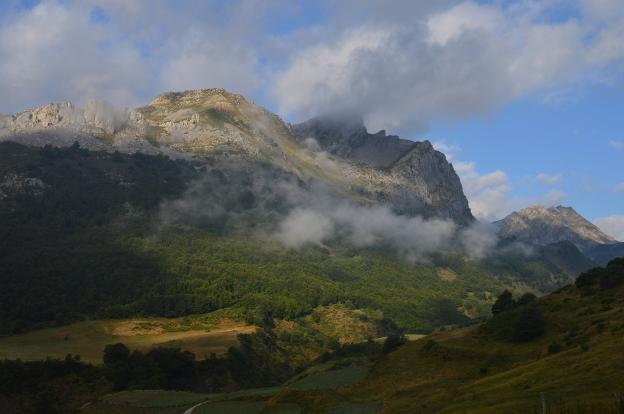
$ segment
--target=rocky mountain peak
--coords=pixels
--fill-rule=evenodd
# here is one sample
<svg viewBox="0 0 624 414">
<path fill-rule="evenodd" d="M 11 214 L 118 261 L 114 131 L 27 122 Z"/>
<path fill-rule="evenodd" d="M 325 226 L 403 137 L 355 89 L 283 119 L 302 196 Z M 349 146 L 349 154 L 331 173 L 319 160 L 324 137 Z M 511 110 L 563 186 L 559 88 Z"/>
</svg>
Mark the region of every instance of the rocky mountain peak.
<svg viewBox="0 0 624 414">
<path fill-rule="evenodd" d="M 444 154 L 435 150 L 429 140 L 420 142 L 403 139 L 395 135 L 387 135 L 385 129 L 373 134 L 368 132 L 361 117 L 318 117 L 299 124 L 291 125 L 291 129 L 298 141 L 303 142 L 314 139 L 319 149 L 347 161 L 372 168 L 390 175 L 399 180 L 407 180 L 415 189 L 407 193 L 404 186 L 398 186 L 388 183 L 379 192 L 394 200 L 394 207 L 409 214 L 420 214 L 427 210 L 440 212 L 463 224 L 468 224 L 474 220 L 469 208 L 468 201 L 464 195 L 461 183 L 452 165 L 447 160 Z M 413 197 L 414 192 L 419 193 L 418 198 Z"/>
<path fill-rule="evenodd" d="M 69 146 L 77 141 L 86 149 L 127 152 L 160 153 L 179 158 L 194 158 L 200 161 L 212 157 L 230 159 L 234 157 L 252 162 L 258 161 L 275 165 L 303 180 L 322 180 L 336 191 L 360 203 L 385 205 L 400 214 L 447 218 L 462 224 L 470 223 L 473 219 L 458 176 L 443 154 L 435 150 L 428 141 L 420 142 L 405 140 L 382 131 L 370 134 L 359 116 L 319 117 L 297 125 L 288 125 L 278 116 L 239 95 L 219 88 L 163 93 L 141 108 L 118 110 L 103 102 L 90 101 L 81 109 L 69 102 L 54 103 L 0 118 L 0 140 L 10 140 L 29 145 Z M 315 146 L 306 145 L 309 138 L 316 142 Z"/>
<path fill-rule="evenodd" d="M 507 238 L 512 238 L 522 241 L 544 245 L 565 240 L 572 242 L 580 249 L 584 251 L 596 245 L 616 243 L 614 239 L 604 233 L 597 227 L 580 215 L 571 207 L 559 206 L 547 208 L 540 206 L 533 206 L 512 213 L 503 219 L 495 223 L 499 229 L 500 236 Z"/>
<path fill-rule="evenodd" d="M 300 124 L 290 125 L 294 134 L 301 141 L 312 138 L 317 141 L 322 149 L 332 154 L 356 163 L 360 163 L 379 168 L 389 167 L 402 156 L 406 154 L 414 145 L 413 141 L 405 140 L 393 135 L 386 135 L 385 129 L 373 134 L 368 132 L 361 117 L 348 116 L 336 117 L 316 117 Z"/>
</svg>

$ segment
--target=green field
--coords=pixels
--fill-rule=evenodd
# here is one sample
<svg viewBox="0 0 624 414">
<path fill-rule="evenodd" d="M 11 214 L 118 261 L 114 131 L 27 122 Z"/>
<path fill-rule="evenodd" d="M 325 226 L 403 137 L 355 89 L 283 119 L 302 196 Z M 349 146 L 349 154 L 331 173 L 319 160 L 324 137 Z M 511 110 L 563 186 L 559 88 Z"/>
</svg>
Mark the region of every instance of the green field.
<svg viewBox="0 0 624 414">
<path fill-rule="evenodd" d="M 238 344 L 237 334 L 254 332 L 255 327 L 229 319 L 220 320 L 201 316 L 195 318 L 203 318 L 205 322 L 198 325 L 193 323 L 194 319 L 189 317 L 173 319 L 151 318 L 116 320 L 98 320 L 81 322 L 61 327 L 38 330 L 23 334 L 0 338 L 0 358 L 30 360 L 40 360 L 49 357 L 63 359 L 67 354 L 80 355 L 83 361 L 96 364 L 101 364 L 102 351 L 106 345 L 120 342 L 126 344 L 130 349 L 146 350 L 156 346 L 176 347 L 193 352 L 200 359 L 213 353 L 222 354 L 230 347 Z M 220 318 L 224 313 L 218 313 Z"/>
<path fill-rule="evenodd" d="M 356 384 L 364 379 L 370 370 L 370 365 L 354 365 L 343 367 L 330 363 L 315 366 L 291 380 L 289 384 L 281 387 L 273 387 L 250 389 L 230 393 L 212 394 L 200 394 L 183 392 L 156 390 L 147 390 L 125 391 L 105 396 L 100 402 L 89 409 L 88 413 L 95 412 L 105 405 L 115 410 L 127 409 L 129 413 L 134 413 L 136 409 L 165 410 L 170 407 L 190 408 L 194 406 L 193 414 L 245 414 L 249 413 L 278 414 L 296 414 L 304 412 L 304 406 L 309 407 L 309 403 L 298 404 L 292 401 L 281 401 L 281 395 L 289 395 L 294 392 L 298 395 L 312 395 L 320 391 L 324 392 L 333 391 L 345 386 Z M 365 413 L 375 413 L 381 405 L 377 402 L 358 403 L 342 400 L 341 402 L 329 400 L 326 412 L 336 414 Z"/>
</svg>

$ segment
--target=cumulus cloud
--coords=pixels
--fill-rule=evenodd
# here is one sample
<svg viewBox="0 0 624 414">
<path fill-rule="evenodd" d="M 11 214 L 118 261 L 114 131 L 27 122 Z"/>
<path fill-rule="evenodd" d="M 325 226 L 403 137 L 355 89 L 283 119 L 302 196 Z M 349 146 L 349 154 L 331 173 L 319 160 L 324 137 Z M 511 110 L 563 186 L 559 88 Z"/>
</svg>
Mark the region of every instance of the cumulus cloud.
<svg viewBox="0 0 624 414">
<path fill-rule="evenodd" d="M 457 155 L 458 155 L 462 152 L 462 148 L 459 146 L 454 144 L 450 144 L 443 140 L 440 140 L 432 142 L 433 147 L 438 151 L 444 153 L 448 161 L 451 161 L 455 159 Z"/>
<path fill-rule="evenodd" d="M 16 14 L 12 20 L 0 26 L 0 94 L 3 98 L 0 110 L 13 111 L 52 100 L 99 98 L 118 104 L 125 104 L 142 94 L 149 88 L 149 70 L 142 60 L 138 51 L 125 41 L 117 41 L 113 49 L 107 45 L 108 37 L 104 29 L 91 22 L 88 13 L 82 8 L 69 7 L 53 1 L 43 1 L 31 10 Z"/>
<path fill-rule="evenodd" d="M 0 20 L 0 97 L 0 112 L 13 112 L 52 101 L 69 100 L 81 102 L 91 98 L 103 99 L 119 106 L 141 104 L 164 91 L 216 87 L 223 87 L 236 92 L 251 94 L 262 84 L 263 74 L 258 68 L 261 51 L 257 34 L 264 26 L 264 17 L 280 6 L 280 0 L 268 3 L 238 1 L 226 2 L 208 1 L 204 2 L 184 1 L 174 3 L 162 0 L 129 2 L 113 0 L 43 0 L 32 8 L 7 8 L 7 18 Z"/>
<path fill-rule="evenodd" d="M 507 174 L 500 170 L 482 174 L 477 169 L 474 162 L 455 162 L 454 166 L 460 178 L 473 215 L 481 221 L 488 222 L 500 219 L 513 211 L 533 205 L 540 205 L 549 207 L 561 204 L 567 197 L 566 193 L 559 189 L 552 189 L 546 193 L 528 197 L 520 197 L 512 195 L 512 184 Z M 550 183 L 554 184 L 552 176 L 548 176 Z"/>
<path fill-rule="evenodd" d="M 432 120 L 464 118 L 487 113 L 502 104 L 534 92 L 544 92 L 587 77 L 588 73 L 602 70 L 624 58 L 624 47 L 618 36 L 624 29 L 624 19 L 606 20 L 598 8 L 593 8 L 592 16 L 553 22 L 548 22 L 548 1 L 543 4 L 527 1 L 506 5 L 465 1 L 450 7 L 423 12 L 415 1 L 415 13 L 406 13 L 410 21 L 398 18 L 391 24 L 383 20 L 377 24 L 366 21 L 359 25 L 348 27 L 337 35 L 311 45 L 293 55 L 288 66 L 277 74 L 274 93 L 282 111 L 303 118 L 328 109 L 361 114 L 372 129 L 407 127 L 424 129 Z"/>
<path fill-rule="evenodd" d="M 480 174 L 476 169 L 475 163 L 456 162 L 454 165 L 456 171 L 459 176 L 473 213 L 479 220 L 488 221 L 493 221 L 510 212 L 509 192 L 511 191 L 511 184 L 507 174 L 500 170 L 485 174 Z"/>
<path fill-rule="evenodd" d="M 545 173 L 541 172 L 543 173 L 539 173 L 536 177 L 536 180 L 540 183 L 548 185 L 553 185 L 559 183 L 562 179 L 562 173 L 553 174 L 549 174 Z"/>
<path fill-rule="evenodd" d="M 481 115 L 528 93 L 548 91 L 600 71 L 612 75 L 624 55 L 624 11 L 619 0 L 580 1 L 577 18 L 552 20 L 554 2 L 521 1 L 488 3 L 452 0 L 394 1 L 391 5 L 379 0 L 319 2 L 327 17 L 311 25 L 300 20 L 296 29 L 280 30 L 280 21 L 302 12 L 303 6 L 284 1 L 197 1 L 43 0 L 32 8 L 4 7 L 0 25 L 0 112 L 11 112 L 53 100 L 96 98 L 119 104 L 139 104 L 166 90 L 221 86 L 241 93 L 266 98 L 267 89 L 283 113 L 299 117 L 318 115 L 328 111 L 362 114 L 372 129 L 391 128 L 418 133 L 434 119 L 453 119 Z"/>
<path fill-rule="evenodd" d="M 624 215 L 613 215 L 601 218 L 594 219 L 594 224 L 600 228 L 603 232 L 611 236 L 620 241 L 624 241 Z"/>
</svg>

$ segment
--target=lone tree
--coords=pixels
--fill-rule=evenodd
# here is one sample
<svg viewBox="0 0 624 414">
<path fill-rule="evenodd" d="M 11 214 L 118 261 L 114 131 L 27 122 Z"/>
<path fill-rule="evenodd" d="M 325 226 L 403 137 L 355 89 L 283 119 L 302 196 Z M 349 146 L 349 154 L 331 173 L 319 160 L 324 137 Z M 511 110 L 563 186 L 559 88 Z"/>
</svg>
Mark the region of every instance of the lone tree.
<svg viewBox="0 0 624 414">
<path fill-rule="evenodd" d="M 514 308 L 516 305 L 515 301 L 514 301 L 511 293 L 507 289 L 498 296 L 497 300 L 494 304 L 491 309 L 493 315 L 496 315 L 502 312 L 508 311 Z"/>
<path fill-rule="evenodd" d="M 545 329 L 545 323 L 542 315 L 539 309 L 534 306 L 529 306 L 520 313 L 515 323 L 513 335 L 513 340 L 517 342 L 525 342 L 530 341 L 542 335 Z"/>
</svg>

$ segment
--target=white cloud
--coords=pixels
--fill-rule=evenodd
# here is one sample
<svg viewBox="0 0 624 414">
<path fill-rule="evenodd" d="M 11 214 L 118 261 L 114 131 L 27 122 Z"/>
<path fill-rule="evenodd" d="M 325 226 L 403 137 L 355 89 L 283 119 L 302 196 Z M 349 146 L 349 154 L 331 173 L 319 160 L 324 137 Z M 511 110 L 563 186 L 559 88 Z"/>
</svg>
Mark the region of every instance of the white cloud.
<svg viewBox="0 0 624 414">
<path fill-rule="evenodd" d="M 551 175 L 546 173 L 539 173 L 536 177 L 537 181 L 543 184 L 552 185 L 559 183 L 562 179 L 562 173 L 559 173 Z"/>
<path fill-rule="evenodd" d="M 118 105 L 139 105 L 166 91 L 213 87 L 221 87 L 250 96 L 261 85 L 265 75 L 258 67 L 263 42 L 258 40 L 265 24 L 264 17 L 280 5 L 280 0 L 268 3 L 235 1 L 224 4 L 214 1 L 197 2 L 189 1 L 172 3 L 163 0 L 126 2 L 117 0 L 43 0 L 31 9 L 9 10 L 9 18 L 0 20 L 0 105 L 0 112 L 13 112 L 52 101 L 69 100 L 81 102 L 91 98 L 103 99 Z M 90 16 L 95 6 L 108 18 L 103 21 L 93 21 Z"/>
<path fill-rule="evenodd" d="M 440 140 L 432 143 L 433 147 L 437 150 L 445 154 L 447 160 L 452 161 L 456 156 L 462 152 L 462 150 L 460 146 L 453 144 L 447 144 L 444 140 Z"/>
<path fill-rule="evenodd" d="M 493 8 L 485 8 L 474 3 L 470 2 L 464 2 L 454 7 L 447 11 L 435 14 L 428 19 L 427 24 L 428 35 L 427 36 L 427 42 L 433 45 L 445 46 L 449 41 L 458 39 L 467 32 L 483 30 L 486 31 L 494 31 L 504 23 L 504 18 L 499 11 Z"/>
<path fill-rule="evenodd" d="M 500 219 L 513 211 L 533 205 L 540 205 L 549 207 L 561 204 L 567 197 L 566 193 L 558 189 L 553 189 L 546 193 L 528 197 L 518 197 L 512 195 L 512 184 L 506 173 L 500 170 L 484 174 L 478 172 L 474 163 L 455 162 L 454 166 L 460 178 L 471 209 L 476 218 L 485 222 L 489 222 Z"/>
<path fill-rule="evenodd" d="M 356 26 L 350 26 L 335 36 L 329 36 L 293 55 L 287 67 L 278 73 L 273 92 L 283 112 L 303 118 L 328 110 L 361 113 L 370 128 L 425 128 L 432 120 L 465 118 L 486 113 L 505 103 L 534 92 L 548 92 L 590 77 L 591 72 L 603 70 L 624 58 L 624 44 L 619 39 L 624 26 L 624 19 L 606 21 L 583 16 L 559 22 L 548 22 L 548 2 L 541 4 L 527 0 L 509 6 L 496 2 L 492 5 L 466 1 L 445 9 L 424 12 L 416 5 L 414 13 L 405 13 L 409 18 L 397 19 L 391 24 L 383 20 L 375 24 L 368 21 Z"/>
<path fill-rule="evenodd" d="M 611 216 L 600 218 L 594 219 L 594 224 L 598 226 L 601 230 L 607 234 L 612 236 L 617 240 L 624 241 L 624 215 L 611 215 Z"/>
<path fill-rule="evenodd" d="M 481 174 L 477 171 L 474 163 L 455 162 L 454 165 L 456 171 L 460 178 L 474 216 L 483 221 L 493 221 L 510 212 L 509 193 L 511 189 L 511 185 L 507 174 L 499 170 L 486 174 Z"/>
<path fill-rule="evenodd" d="M 334 230 L 333 222 L 322 214 L 312 210 L 296 209 L 280 224 L 278 233 L 276 235 L 277 239 L 286 245 L 290 247 L 298 248 L 308 244 L 319 245 L 326 239 L 330 238 L 333 234 Z"/>
<path fill-rule="evenodd" d="M 149 86 L 149 71 L 135 48 L 123 41 L 117 42 L 114 48 L 106 45 L 108 37 L 103 28 L 90 22 L 88 12 L 80 7 L 68 7 L 54 1 L 47 1 L 17 15 L 5 25 L 0 26 L 0 93 L 2 110 L 15 110 L 52 100 L 83 100 L 87 98 L 100 98 L 116 103 L 127 103 L 146 91 Z"/>
<path fill-rule="evenodd" d="M 615 140 L 611 140 L 608 145 L 612 148 L 618 150 L 624 150 L 624 141 Z"/>
</svg>

